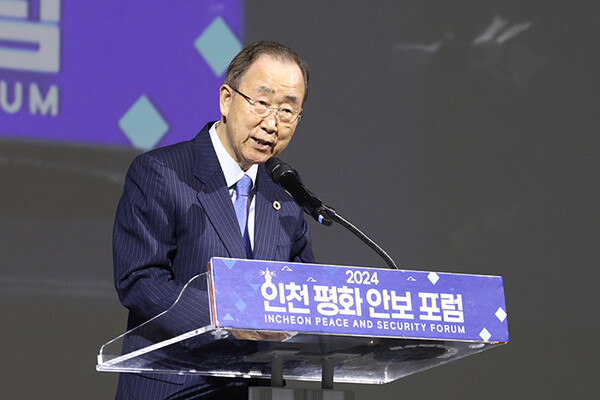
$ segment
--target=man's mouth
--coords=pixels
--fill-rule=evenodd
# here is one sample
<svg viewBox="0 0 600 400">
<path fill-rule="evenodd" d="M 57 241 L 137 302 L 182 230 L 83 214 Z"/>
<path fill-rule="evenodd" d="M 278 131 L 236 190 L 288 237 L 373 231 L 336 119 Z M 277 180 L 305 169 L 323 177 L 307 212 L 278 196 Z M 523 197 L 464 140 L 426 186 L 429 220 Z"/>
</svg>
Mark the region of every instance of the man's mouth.
<svg viewBox="0 0 600 400">
<path fill-rule="evenodd" d="M 263 140 L 253 137 L 254 142 L 260 146 L 261 147 L 266 148 L 272 146 L 273 143 L 271 141 L 267 141 Z"/>
</svg>

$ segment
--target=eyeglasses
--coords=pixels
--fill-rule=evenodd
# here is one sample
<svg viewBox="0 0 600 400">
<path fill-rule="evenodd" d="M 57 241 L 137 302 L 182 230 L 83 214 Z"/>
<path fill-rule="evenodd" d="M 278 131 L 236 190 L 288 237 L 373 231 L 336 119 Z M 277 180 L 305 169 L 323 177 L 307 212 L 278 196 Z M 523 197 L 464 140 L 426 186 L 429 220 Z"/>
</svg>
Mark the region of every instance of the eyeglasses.
<svg viewBox="0 0 600 400">
<path fill-rule="evenodd" d="M 299 111 L 287 108 L 277 108 L 271 107 L 270 103 L 263 101 L 255 100 L 236 89 L 231 87 L 232 90 L 246 99 L 250 104 L 250 110 L 259 117 L 266 118 L 276 111 L 275 116 L 282 124 L 291 124 L 300 119 L 302 115 L 302 110 Z"/>
</svg>

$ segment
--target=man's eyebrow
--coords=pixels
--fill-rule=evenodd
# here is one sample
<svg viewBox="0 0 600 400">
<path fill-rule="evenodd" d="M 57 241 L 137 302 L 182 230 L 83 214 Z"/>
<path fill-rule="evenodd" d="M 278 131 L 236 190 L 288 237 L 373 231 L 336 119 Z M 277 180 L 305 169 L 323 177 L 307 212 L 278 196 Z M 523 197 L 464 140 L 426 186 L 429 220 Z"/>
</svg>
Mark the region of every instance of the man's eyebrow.
<svg viewBox="0 0 600 400">
<path fill-rule="evenodd" d="M 299 105 L 300 103 L 299 98 L 298 100 L 297 96 L 291 95 L 288 95 L 284 96 L 284 102 L 288 102 L 293 104 L 295 105 Z"/>
<path fill-rule="evenodd" d="M 285 95 L 284 98 L 284 102 L 288 102 L 293 104 L 296 105 L 300 104 L 300 102 L 297 96 L 293 95 Z M 262 94 L 274 94 L 275 92 L 273 89 L 267 86 L 262 85 L 257 88 L 258 92 Z"/>
<path fill-rule="evenodd" d="M 261 85 L 263 86 L 258 87 L 258 91 L 261 93 L 268 94 L 273 94 L 274 92 L 275 91 L 271 88 L 267 86 Z"/>
</svg>

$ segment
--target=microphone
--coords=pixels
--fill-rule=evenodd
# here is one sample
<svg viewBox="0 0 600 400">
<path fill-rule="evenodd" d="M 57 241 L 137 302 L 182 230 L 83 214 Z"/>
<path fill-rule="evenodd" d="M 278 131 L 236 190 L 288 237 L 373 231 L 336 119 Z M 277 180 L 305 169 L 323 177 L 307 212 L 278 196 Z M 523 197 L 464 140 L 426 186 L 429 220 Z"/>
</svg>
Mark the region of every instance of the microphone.
<svg viewBox="0 0 600 400">
<path fill-rule="evenodd" d="M 278 158 L 274 157 L 265 162 L 266 171 L 273 181 L 283 187 L 287 192 L 306 213 L 310 215 L 318 222 L 329 227 L 335 221 L 346 228 L 354 234 L 383 258 L 390 267 L 394 269 L 398 268 L 392 258 L 377 244 L 355 226 L 340 215 L 334 209 L 323 204 L 321 200 L 314 196 L 307 187 L 303 185 L 295 171 L 287 164 Z"/>
<path fill-rule="evenodd" d="M 307 187 L 303 185 L 295 171 L 287 164 L 278 158 L 274 157 L 265 162 L 265 166 L 268 174 L 274 182 L 282 186 L 292 197 L 296 202 L 306 213 L 310 215 L 318 222 L 327 226 L 331 225 L 333 222 L 328 213 L 329 207 L 325 206 L 320 199 L 313 195 Z"/>
</svg>

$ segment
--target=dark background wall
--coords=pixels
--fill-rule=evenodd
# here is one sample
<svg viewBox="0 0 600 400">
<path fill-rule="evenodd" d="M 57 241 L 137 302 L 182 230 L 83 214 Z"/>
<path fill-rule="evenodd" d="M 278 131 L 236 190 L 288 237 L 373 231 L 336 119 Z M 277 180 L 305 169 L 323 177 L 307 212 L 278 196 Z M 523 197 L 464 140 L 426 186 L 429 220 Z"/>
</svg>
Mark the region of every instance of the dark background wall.
<svg viewBox="0 0 600 400">
<path fill-rule="evenodd" d="M 434 1 L 364 2 L 335 0 L 318 2 L 248 2 L 245 6 L 245 44 L 260 39 L 274 39 L 291 45 L 311 67 L 311 93 L 293 143 L 281 156 L 300 171 L 310 189 L 380 243 L 402 268 L 499 275 L 504 277 L 511 341 L 508 345 L 382 386 L 339 385 L 355 390 L 357 398 L 532 399 L 597 398 L 600 393 L 595 372 L 600 324 L 597 319 L 599 222 L 598 203 L 598 14 L 594 2 L 522 1 Z M 0 367 L 2 398 L 112 398 L 117 375 L 94 372 L 95 358 L 100 345 L 124 331 L 126 317 L 113 292 L 110 247 L 111 225 L 125 170 L 135 153 L 130 150 L 3 140 L 0 144 L 1 183 L 0 210 L 2 359 Z M 382 260 L 340 227 L 312 226 L 315 255 L 320 263 L 384 266 Z"/>
</svg>

